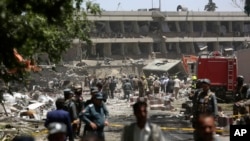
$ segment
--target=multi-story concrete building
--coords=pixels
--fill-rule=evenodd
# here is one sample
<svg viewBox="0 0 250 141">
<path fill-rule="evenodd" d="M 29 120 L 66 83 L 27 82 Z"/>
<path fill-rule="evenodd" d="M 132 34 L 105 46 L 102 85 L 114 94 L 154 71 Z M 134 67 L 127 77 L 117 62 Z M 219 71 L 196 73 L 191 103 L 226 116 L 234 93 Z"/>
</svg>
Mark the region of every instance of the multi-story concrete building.
<svg viewBox="0 0 250 141">
<path fill-rule="evenodd" d="M 246 47 L 248 46 L 250 27 L 250 18 L 244 12 L 201 12 L 195 11 L 169 12 L 155 11 L 139 10 L 137 11 L 104 11 L 101 16 L 88 15 L 88 19 L 94 22 L 91 34 L 91 38 L 93 42 L 93 46 L 87 48 L 87 55 L 91 58 L 95 58 L 96 56 L 105 57 L 123 58 L 124 56 L 131 57 L 139 57 L 137 58 L 147 57 L 151 52 L 155 52 L 159 56 L 163 57 L 174 58 L 184 54 L 197 54 L 204 46 L 209 51 L 219 50 L 220 51 L 227 48 L 232 48 L 235 50 Z"/>
</svg>

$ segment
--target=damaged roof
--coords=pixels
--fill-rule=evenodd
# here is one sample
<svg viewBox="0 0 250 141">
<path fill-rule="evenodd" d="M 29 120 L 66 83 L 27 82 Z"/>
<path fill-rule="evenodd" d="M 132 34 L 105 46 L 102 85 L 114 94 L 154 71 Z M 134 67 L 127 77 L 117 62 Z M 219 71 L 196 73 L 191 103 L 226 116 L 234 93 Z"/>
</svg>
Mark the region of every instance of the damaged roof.
<svg viewBox="0 0 250 141">
<path fill-rule="evenodd" d="M 182 61 L 180 60 L 164 59 L 155 59 L 155 60 L 149 63 L 144 67 L 143 66 L 143 70 L 159 71 L 167 71 L 169 70 L 180 63 Z"/>
</svg>

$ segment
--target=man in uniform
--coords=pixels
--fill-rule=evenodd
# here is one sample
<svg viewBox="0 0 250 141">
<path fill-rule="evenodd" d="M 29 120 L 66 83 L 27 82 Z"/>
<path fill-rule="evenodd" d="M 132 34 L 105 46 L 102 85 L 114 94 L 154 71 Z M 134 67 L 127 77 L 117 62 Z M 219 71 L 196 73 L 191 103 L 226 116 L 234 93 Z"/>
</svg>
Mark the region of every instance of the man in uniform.
<svg viewBox="0 0 250 141">
<path fill-rule="evenodd" d="M 98 135 L 99 138 L 103 141 L 105 141 L 104 131 L 104 127 L 108 125 L 109 124 L 106 118 L 105 110 L 103 104 L 103 95 L 99 92 L 93 96 L 93 103 L 89 104 L 82 112 L 81 120 L 83 120 L 86 124 L 85 128 L 86 130 L 86 134 L 94 134 Z"/>
<path fill-rule="evenodd" d="M 126 81 L 124 85 L 123 84 L 124 95 L 124 99 L 128 98 L 127 99 L 127 101 L 129 101 L 130 95 L 131 94 L 133 89 L 132 90 L 132 86 L 130 82 L 129 83 L 129 79 L 126 79 Z"/>
<path fill-rule="evenodd" d="M 88 105 L 93 104 L 95 96 L 98 92 L 99 92 L 97 87 L 92 87 L 90 90 L 91 98 L 85 102 L 83 109 L 79 116 L 80 116 L 81 119 L 83 113 L 84 112 L 86 107 L 88 107 Z M 102 102 L 102 107 L 103 105 L 106 120 L 108 120 L 109 114 L 109 112 L 104 102 Z M 83 136 L 84 135 L 86 135 L 86 128 L 84 128 Z"/>
<path fill-rule="evenodd" d="M 245 83 L 244 85 L 244 77 L 241 75 L 240 74 L 237 78 L 237 82 L 235 90 L 235 102 L 233 106 L 233 115 L 238 115 L 240 112 L 241 106 L 243 106 L 243 100 L 244 102 L 246 98 L 247 100 L 247 93 L 248 87 Z"/>
<path fill-rule="evenodd" d="M 84 101 L 82 95 L 82 86 L 79 84 L 77 84 L 73 86 L 73 90 L 74 94 L 73 101 L 75 103 L 77 115 L 79 115 L 82 110 L 82 109 L 84 105 Z M 81 126 L 81 122 L 79 119 L 79 123 L 73 124 L 72 127 L 73 125 L 73 130 L 75 130 L 77 136 L 81 135 L 80 134 Z"/>
<path fill-rule="evenodd" d="M 73 91 L 72 93 L 71 89 L 65 89 L 64 92 L 65 103 L 64 104 L 64 110 L 69 112 L 72 126 L 73 130 L 74 138 L 78 139 L 76 138 L 78 138 L 77 133 L 77 128 L 76 128 L 79 123 L 78 117 L 77 110 L 76 106 L 72 99 L 73 95 Z"/>
<path fill-rule="evenodd" d="M 197 124 L 198 118 L 200 114 L 211 114 L 215 117 L 213 118 L 217 118 L 218 114 L 217 100 L 215 95 L 210 89 L 210 80 L 208 79 L 202 79 L 201 85 L 202 89 L 202 90 L 199 91 L 196 97 L 197 98 L 192 101 L 194 102 L 193 105 L 193 125 L 195 130 L 194 133 L 194 137 L 195 141 L 199 140 L 199 136 L 197 133 Z"/>
</svg>

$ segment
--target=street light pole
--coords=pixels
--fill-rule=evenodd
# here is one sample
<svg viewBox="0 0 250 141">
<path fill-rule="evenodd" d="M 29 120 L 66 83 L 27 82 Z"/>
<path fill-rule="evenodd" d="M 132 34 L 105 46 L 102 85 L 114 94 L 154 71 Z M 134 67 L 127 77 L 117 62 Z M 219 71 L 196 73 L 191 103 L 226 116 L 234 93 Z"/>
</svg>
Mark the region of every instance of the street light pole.
<svg viewBox="0 0 250 141">
<path fill-rule="evenodd" d="M 161 0 L 159 0 L 159 11 L 161 11 Z"/>
</svg>

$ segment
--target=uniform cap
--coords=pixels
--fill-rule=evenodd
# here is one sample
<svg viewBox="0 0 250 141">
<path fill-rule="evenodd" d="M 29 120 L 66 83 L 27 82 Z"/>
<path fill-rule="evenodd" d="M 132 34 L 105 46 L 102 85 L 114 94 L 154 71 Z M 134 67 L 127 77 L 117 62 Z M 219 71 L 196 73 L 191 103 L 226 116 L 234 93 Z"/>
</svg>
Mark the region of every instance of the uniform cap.
<svg viewBox="0 0 250 141">
<path fill-rule="evenodd" d="M 97 93 L 98 92 L 98 88 L 96 87 L 91 87 L 90 92 L 93 93 Z"/>
<path fill-rule="evenodd" d="M 97 99 L 102 100 L 104 99 L 103 96 L 103 95 L 100 91 L 99 93 L 97 93 L 93 96 Z"/>
<path fill-rule="evenodd" d="M 79 84 L 77 84 L 72 87 L 75 89 L 81 89 L 83 87 Z"/>
<path fill-rule="evenodd" d="M 67 89 L 69 88 L 63 90 L 64 94 L 72 94 L 74 93 L 70 90 L 72 89 Z"/>
<path fill-rule="evenodd" d="M 209 79 L 205 78 L 207 79 L 203 79 L 202 82 L 203 83 L 211 85 L 209 84 L 211 83 Z"/>
<path fill-rule="evenodd" d="M 67 129 L 66 125 L 62 123 L 53 122 L 48 125 L 49 135 L 55 134 L 58 133 L 67 133 Z"/>
</svg>

